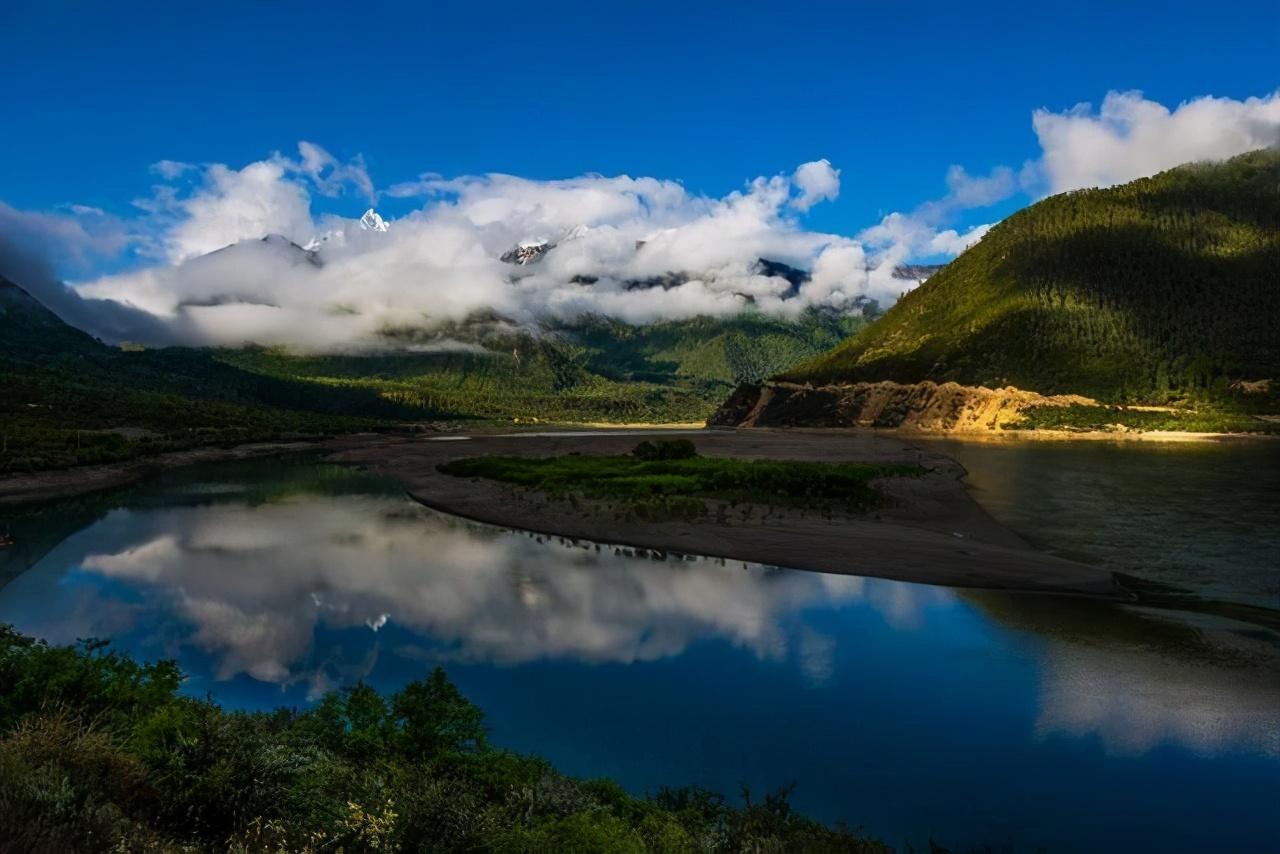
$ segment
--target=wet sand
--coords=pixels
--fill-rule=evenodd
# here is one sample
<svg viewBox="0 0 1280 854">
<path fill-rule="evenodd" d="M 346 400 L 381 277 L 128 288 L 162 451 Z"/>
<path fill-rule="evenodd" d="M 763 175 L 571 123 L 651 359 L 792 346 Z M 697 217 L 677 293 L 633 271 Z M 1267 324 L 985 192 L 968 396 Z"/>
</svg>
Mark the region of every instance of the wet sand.
<svg viewBox="0 0 1280 854">
<path fill-rule="evenodd" d="M 711 430 L 687 433 L 702 455 L 802 460 L 822 462 L 918 463 L 928 471 L 923 477 L 885 478 L 876 484 L 888 498 L 887 506 L 864 516 L 753 506 L 727 507 L 716 501 L 702 520 L 652 522 L 626 518 L 604 502 L 560 500 L 526 489 L 489 480 L 457 478 L 439 473 L 436 466 L 450 460 L 488 454 L 541 456 L 628 453 L 638 441 L 635 433 L 579 431 L 572 434 L 459 435 L 431 438 L 383 439 L 334 451 L 329 460 L 360 466 L 402 482 L 413 498 L 435 509 L 487 523 L 555 535 L 666 552 L 688 553 L 795 568 L 961 587 L 1129 598 L 1110 572 L 1035 551 L 1026 542 L 993 520 L 970 496 L 963 485 L 964 467 L 945 455 L 915 447 L 906 438 L 855 431 L 754 429 L 745 431 Z"/>
</svg>

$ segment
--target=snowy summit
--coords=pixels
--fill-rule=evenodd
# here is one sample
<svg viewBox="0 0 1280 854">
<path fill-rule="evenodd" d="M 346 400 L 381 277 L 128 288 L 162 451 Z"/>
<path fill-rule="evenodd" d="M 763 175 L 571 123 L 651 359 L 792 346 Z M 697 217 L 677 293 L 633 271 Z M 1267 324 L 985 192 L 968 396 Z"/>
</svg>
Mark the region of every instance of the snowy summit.
<svg viewBox="0 0 1280 854">
<path fill-rule="evenodd" d="M 369 208 L 362 216 L 360 220 L 361 227 L 366 230 L 381 232 L 386 232 L 388 229 L 388 223 L 377 213 L 375 209 Z"/>
</svg>

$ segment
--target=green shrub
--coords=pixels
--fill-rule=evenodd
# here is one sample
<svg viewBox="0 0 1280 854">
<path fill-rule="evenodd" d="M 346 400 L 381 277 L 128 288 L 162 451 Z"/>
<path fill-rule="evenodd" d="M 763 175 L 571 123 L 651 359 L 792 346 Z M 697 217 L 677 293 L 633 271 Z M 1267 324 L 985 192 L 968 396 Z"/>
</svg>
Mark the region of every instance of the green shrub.
<svg viewBox="0 0 1280 854">
<path fill-rule="evenodd" d="M 919 475 L 924 470 L 914 465 L 874 465 L 854 463 L 823 463 L 780 460 L 749 460 L 697 456 L 690 441 L 643 443 L 627 456 L 593 456 L 574 454 L 550 458 L 488 456 L 452 461 L 437 467 L 442 473 L 462 477 L 482 477 L 523 486 L 574 501 L 579 497 L 622 501 L 626 512 L 642 519 L 696 518 L 706 512 L 705 499 L 766 505 L 828 507 L 861 512 L 876 506 L 881 499 L 871 482 L 882 477 Z M 675 458 L 662 458 L 662 446 L 672 445 Z"/>
<path fill-rule="evenodd" d="M 0 851 L 228 850 L 233 852 L 514 851 L 700 851 L 783 850 L 882 851 L 884 847 L 843 830 L 826 828 L 792 813 L 784 793 L 738 808 L 702 790 L 665 790 L 653 799 L 635 798 L 611 780 L 582 781 L 560 774 L 543 759 L 495 750 L 487 744 L 482 715 L 438 669 L 389 698 L 362 684 L 326 695 L 313 709 L 259 713 L 227 712 L 212 702 L 180 696 L 181 674 L 171 662 L 138 664 L 95 641 L 72 647 L 50 647 L 0 626 Z"/>
</svg>

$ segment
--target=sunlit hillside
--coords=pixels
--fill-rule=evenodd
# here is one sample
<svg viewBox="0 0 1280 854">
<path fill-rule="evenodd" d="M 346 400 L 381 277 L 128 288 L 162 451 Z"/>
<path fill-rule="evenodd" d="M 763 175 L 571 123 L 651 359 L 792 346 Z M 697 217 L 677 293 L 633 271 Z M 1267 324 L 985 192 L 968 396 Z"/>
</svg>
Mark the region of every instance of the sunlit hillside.
<svg viewBox="0 0 1280 854">
<path fill-rule="evenodd" d="M 891 380 L 900 382 L 949 381 L 994 387 L 1011 385 L 1044 393 L 1078 393 L 1110 401 L 1164 402 L 1181 397 L 1223 399 L 1249 383 L 1280 378 L 1277 320 L 1280 316 L 1280 151 L 1263 149 L 1219 164 L 1191 164 L 1118 187 L 1071 192 L 1048 198 L 1015 214 L 857 336 L 827 355 L 781 375 L 782 379 L 816 383 Z"/>
</svg>

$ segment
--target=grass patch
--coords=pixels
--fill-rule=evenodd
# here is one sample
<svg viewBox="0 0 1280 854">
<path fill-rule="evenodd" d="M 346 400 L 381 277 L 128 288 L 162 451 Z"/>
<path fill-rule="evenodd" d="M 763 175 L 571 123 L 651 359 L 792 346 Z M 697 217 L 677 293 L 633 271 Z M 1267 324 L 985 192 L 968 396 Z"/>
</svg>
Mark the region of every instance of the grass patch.
<svg viewBox="0 0 1280 854">
<path fill-rule="evenodd" d="M 1023 410 L 1021 420 L 1006 424 L 1004 429 L 1054 429 L 1088 431 L 1114 431 L 1118 428 L 1141 431 L 1178 431 L 1212 433 L 1243 433 L 1280 434 L 1280 423 L 1269 421 L 1244 413 L 1209 410 L 1191 410 L 1170 412 L 1138 410 L 1117 406 L 1040 406 Z"/>
<path fill-rule="evenodd" d="M 880 465 L 699 457 L 670 446 L 693 446 L 687 441 L 643 443 L 630 455 L 601 456 L 571 455 L 547 458 L 491 456 L 462 459 L 437 466 L 442 473 L 459 477 L 480 477 L 539 490 L 559 498 L 619 501 L 644 518 L 697 517 L 706 513 L 705 499 L 734 503 L 841 509 L 860 513 L 879 505 L 883 499 L 870 482 L 879 477 L 921 475 L 924 470 L 917 465 Z"/>
</svg>

